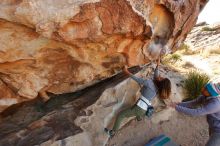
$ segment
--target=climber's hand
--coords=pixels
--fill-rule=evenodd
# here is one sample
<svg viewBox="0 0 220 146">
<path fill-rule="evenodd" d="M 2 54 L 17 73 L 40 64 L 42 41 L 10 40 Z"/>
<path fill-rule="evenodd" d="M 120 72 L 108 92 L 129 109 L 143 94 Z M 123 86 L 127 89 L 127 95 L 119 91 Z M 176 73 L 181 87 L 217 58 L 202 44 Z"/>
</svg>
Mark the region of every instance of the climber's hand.
<svg viewBox="0 0 220 146">
<path fill-rule="evenodd" d="M 129 70 L 128 72 L 128 67 L 125 65 L 123 68 L 123 72 L 127 74 L 130 74 Z"/>
<path fill-rule="evenodd" d="M 178 103 L 177 102 L 173 102 L 168 105 L 168 106 L 174 108 L 175 108 Z"/>
<path fill-rule="evenodd" d="M 157 61 L 157 66 L 159 66 L 160 62 L 160 55 L 156 61 Z"/>
<path fill-rule="evenodd" d="M 128 71 L 128 68 L 126 64 L 123 68 L 123 71 L 126 72 Z"/>
</svg>

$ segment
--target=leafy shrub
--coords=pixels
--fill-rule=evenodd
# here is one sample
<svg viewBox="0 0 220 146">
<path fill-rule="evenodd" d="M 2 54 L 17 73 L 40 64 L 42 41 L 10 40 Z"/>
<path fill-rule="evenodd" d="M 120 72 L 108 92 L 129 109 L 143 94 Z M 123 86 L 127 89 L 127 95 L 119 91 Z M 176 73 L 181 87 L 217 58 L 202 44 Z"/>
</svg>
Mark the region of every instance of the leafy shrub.
<svg viewBox="0 0 220 146">
<path fill-rule="evenodd" d="M 176 49 L 182 54 L 189 55 L 195 54 L 195 52 L 190 49 L 190 46 L 184 43 L 182 43 L 180 47 Z"/>
<path fill-rule="evenodd" d="M 186 44 L 184 43 L 183 42 L 177 50 L 184 50 L 187 51 L 190 47 Z"/>
<path fill-rule="evenodd" d="M 204 85 L 208 82 L 210 78 L 209 77 L 207 74 L 196 71 L 192 71 L 190 72 L 189 72 L 186 81 L 185 79 L 184 88 L 186 89 L 187 97 L 191 99 L 197 98 L 201 93 L 201 90 Z"/>
<path fill-rule="evenodd" d="M 181 56 L 179 54 L 173 53 L 175 54 L 172 54 L 170 58 L 172 62 L 176 62 L 181 60 Z"/>
<path fill-rule="evenodd" d="M 169 54 L 163 58 L 162 63 L 167 65 L 171 63 L 174 63 L 181 60 L 181 55 L 180 55 L 176 53 L 172 54 Z"/>
<path fill-rule="evenodd" d="M 217 29 L 215 28 L 208 27 L 204 27 L 203 26 L 202 31 L 215 31 Z"/>
</svg>

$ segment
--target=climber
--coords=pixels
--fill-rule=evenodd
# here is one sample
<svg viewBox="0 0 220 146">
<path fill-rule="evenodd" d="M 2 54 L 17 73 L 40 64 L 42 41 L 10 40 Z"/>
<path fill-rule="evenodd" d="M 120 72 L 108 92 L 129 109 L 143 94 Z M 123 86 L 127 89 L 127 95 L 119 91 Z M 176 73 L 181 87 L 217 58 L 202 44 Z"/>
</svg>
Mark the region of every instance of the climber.
<svg viewBox="0 0 220 146">
<path fill-rule="evenodd" d="M 201 95 L 197 98 L 191 101 L 179 103 L 174 103 L 170 105 L 170 106 L 174 108 L 179 112 L 189 115 L 194 116 L 198 116 L 207 115 L 207 121 L 209 125 L 209 135 L 210 137 L 206 145 L 207 146 L 220 146 L 220 83 L 219 78 L 218 80 L 214 80 L 209 82 L 203 87 L 201 91 Z"/>
<path fill-rule="evenodd" d="M 141 86 L 141 91 L 140 89 L 141 94 L 139 98 L 135 104 L 130 108 L 124 110 L 120 112 L 117 116 L 112 130 L 105 128 L 104 130 L 110 137 L 114 136 L 116 130 L 118 130 L 123 119 L 131 117 L 136 116 L 136 117 L 138 121 L 142 119 L 145 115 L 150 116 L 151 116 L 153 109 L 152 104 L 151 106 L 151 101 L 157 94 L 158 93 L 160 97 L 160 98 L 165 99 L 169 98 L 171 91 L 171 83 L 169 79 L 167 78 L 160 77 L 159 74 L 158 68 L 160 61 L 160 59 L 158 59 L 156 68 L 154 72 L 154 78 L 152 79 L 147 79 L 139 78 L 135 76 L 129 72 L 126 66 L 124 67 L 123 71 L 127 74 L 135 81 Z"/>
</svg>

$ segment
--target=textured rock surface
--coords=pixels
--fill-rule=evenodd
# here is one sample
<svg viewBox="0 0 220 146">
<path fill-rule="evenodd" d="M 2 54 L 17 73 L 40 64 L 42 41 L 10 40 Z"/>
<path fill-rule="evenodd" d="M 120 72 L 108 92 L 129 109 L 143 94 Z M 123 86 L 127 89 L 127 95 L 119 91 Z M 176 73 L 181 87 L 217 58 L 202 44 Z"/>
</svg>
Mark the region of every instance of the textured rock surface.
<svg viewBox="0 0 220 146">
<path fill-rule="evenodd" d="M 145 64 L 158 58 L 161 51 L 171 51 L 179 46 L 195 23 L 198 15 L 205 4 L 206 0 L 100 0 L 0 0 L 0 7 L 0 112 L 4 111 L 0 114 L 0 144 L 5 146 L 16 145 L 20 146 L 35 145 L 47 146 L 52 145 L 60 145 L 93 146 L 99 146 L 113 142 L 107 142 L 108 138 L 103 131 L 104 127 L 111 126 L 116 114 L 123 109 L 134 104 L 136 93 L 139 87 L 135 82 L 129 79 L 123 82 L 120 82 L 126 78 L 120 73 L 121 67 L 125 65 L 132 66 Z M 169 119 L 174 111 L 170 109 L 164 109 L 164 104 L 157 100 L 154 104 L 158 113 L 148 121 L 156 125 Z M 182 84 L 179 80 L 177 82 L 174 73 L 166 75 L 167 69 L 164 69 L 162 75 L 171 77 L 173 90 L 172 99 L 179 101 L 182 97 L 174 83 Z M 58 94 L 76 91 L 80 89 L 84 90 L 68 94 L 48 96 L 48 93 Z M 142 77 L 153 71 L 150 67 L 142 73 Z M 45 103 L 35 98 L 40 96 L 45 100 L 51 99 Z M 184 134 L 194 136 L 187 133 L 192 129 L 186 128 Z M 82 89 L 95 83 L 98 83 L 86 89 Z M 115 74 L 119 74 L 114 77 L 107 79 Z M 198 127 L 195 133 L 200 133 Z M 180 144 L 182 139 L 177 139 Z"/>
<path fill-rule="evenodd" d="M 111 76 L 121 70 L 121 67 L 126 64 L 130 66 L 141 65 L 156 59 L 159 55 L 161 50 L 169 48 L 168 50 L 179 45 L 185 39 L 186 35 L 194 25 L 200 11 L 203 7 L 206 1 L 202 0 L 180 0 L 176 1 L 170 0 L 149 1 L 139 0 L 103 0 L 99 1 L 89 0 L 57 0 L 53 1 L 49 0 L 2 0 L 0 3 L 0 18 L 4 19 L 11 22 L 0 20 L 0 91 L 4 90 L 0 94 L 0 111 L 12 104 L 35 98 L 39 95 L 48 100 L 47 92 L 58 94 L 63 93 L 72 92 L 92 84 L 100 80 Z"/>
<path fill-rule="evenodd" d="M 219 52 L 220 52 L 220 23 L 215 23 L 217 24 L 210 25 L 203 23 L 204 24 L 194 27 L 187 37 L 185 41 L 185 45 L 186 43 L 190 48 L 192 51 L 205 52 L 205 51 L 210 52 L 214 51 Z"/>
<path fill-rule="evenodd" d="M 115 86 L 128 77 L 121 73 L 109 79 L 103 81 L 76 93 L 72 93 L 55 96 L 52 99 L 45 103 L 39 100 L 30 101 L 11 107 L 0 114 L 0 145 L 9 146 L 17 145 L 20 146 L 35 145 L 40 144 L 48 140 L 52 142 L 61 139 L 63 139 L 69 136 L 73 136 L 73 141 L 78 139 L 78 144 L 74 143 L 77 146 L 81 146 L 80 143 L 87 142 L 87 139 L 79 139 L 77 134 L 83 133 L 83 129 L 75 123 L 76 118 L 84 116 L 89 116 L 93 115 L 93 111 L 85 109 L 89 106 L 95 103 L 105 90 L 105 89 L 110 88 Z M 131 70 L 134 73 L 141 69 L 136 67 Z M 90 143 L 97 142 L 97 139 L 93 141 L 89 140 Z M 138 86 L 133 83 L 136 87 L 133 91 L 137 90 Z M 121 93 L 124 92 L 120 90 L 117 92 Z M 103 122 L 103 119 L 98 119 L 102 122 Z M 47 146 L 51 144 L 43 144 Z M 89 133 L 89 139 L 91 136 Z M 113 104 L 108 106 L 113 106 Z"/>
<path fill-rule="evenodd" d="M 149 24 L 154 28 L 155 34 L 171 37 L 177 42 L 181 36 L 182 40 L 193 26 L 200 11 L 204 6 L 207 0 L 188 0 L 184 1 L 180 0 L 176 1 L 170 0 L 162 0 L 156 1 L 152 0 L 148 1 L 140 0 L 119 0 L 115 1 L 111 0 L 82 0 L 78 1 L 72 0 L 57 1 L 43 0 L 3 0 L 0 4 L 0 17 L 7 20 L 17 22 L 36 29 L 37 32 L 47 37 L 68 42 L 72 44 L 78 44 L 79 40 L 84 41 L 99 41 L 107 39 L 105 38 L 119 33 L 125 37 L 134 37 L 147 35 Z M 171 32 L 172 36 L 169 36 Z"/>
<path fill-rule="evenodd" d="M 1 101 L 3 106 L 5 101 L 7 105 L 10 104 L 26 100 L 25 98 L 32 99 L 36 97 L 39 93 L 46 98 L 45 92 L 55 93 L 55 94 L 71 92 L 93 83 L 99 80 L 110 76 L 116 72 L 125 62 L 125 57 L 121 54 L 113 51 L 110 56 L 101 44 L 90 43 L 87 47 L 82 50 L 79 48 L 44 38 L 40 36 L 32 30 L 23 26 L 15 25 L 4 21 L 0 21 L 0 38 L 0 44 L 1 48 L 0 59 L 0 65 L 1 91 Z M 12 101 L 10 103 L 6 100 Z"/>
<path fill-rule="evenodd" d="M 178 114 L 171 108 L 165 108 L 163 103 L 156 98 L 153 103 L 156 110 L 152 118 L 146 118 L 143 120 L 138 122 L 130 119 L 124 121 L 128 125 L 123 126 L 113 139 L 109 139 L 106 133 L 104 133 L 103 128 L 107 126 L 111 127 L 117 113 L 125 108 L 129 107 L 135 103 L 136 94 L 139 89 L 139 85 L 130 78 L 125 80 L 124 74 L 119 74 L 113 77 L 81 91 L 76 93 L 65 94 L 53 97 L 46 104 L 39 101 L 31 102 L 22 104 L 16 107 L 11 107 L 3 112 L 0 117 L 0 145 L 8 146 L 12 146 L 16 145 L 21 146 L 33 145 L 48 146 L 104 146 L 106 143 L 106 146 L 123 146 L 127 145 L 132 146 L 143 145 L 151 138 L 162 133 L 169 135 L 176 142 L 184 146 L 203 146 L 207 139 L 208 135 L 208 126 L 204 117 L 196 119 Z M 181 100 L 183 98 L 182 89 L 182 82 L 183 76 L 177 72 L 171 71 L 167 68 L 160 67 L 161 75 L 170 78 L 172 82 L 172 91 L 171 100 L 176 102 Z M 139 76 L 146 77 L 146 74 L 152 77 L 152 66 L 147 67 L 136 75 Z M 164 102 L 169 102 L 169 100 Z M 127 123 L 130 120 L 131 122 Z"/>
</svg>

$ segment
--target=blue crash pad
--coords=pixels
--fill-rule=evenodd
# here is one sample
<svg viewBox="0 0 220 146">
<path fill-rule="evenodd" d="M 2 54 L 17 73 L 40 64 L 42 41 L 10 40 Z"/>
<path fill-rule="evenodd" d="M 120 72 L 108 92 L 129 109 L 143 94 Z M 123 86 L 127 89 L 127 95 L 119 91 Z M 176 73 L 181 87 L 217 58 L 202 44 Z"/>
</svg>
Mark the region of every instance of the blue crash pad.
<svg viewBox="0 0 220 146">
<path fill-rule="evenodd" d="M 165 135 L 161 135 L 159 136 L 154 138 L 149 141 L 145 146 L 180 146 L 178 145 L 174 142 L 170 139 L 172 138 L 170 138 Z"/>
</svg>

